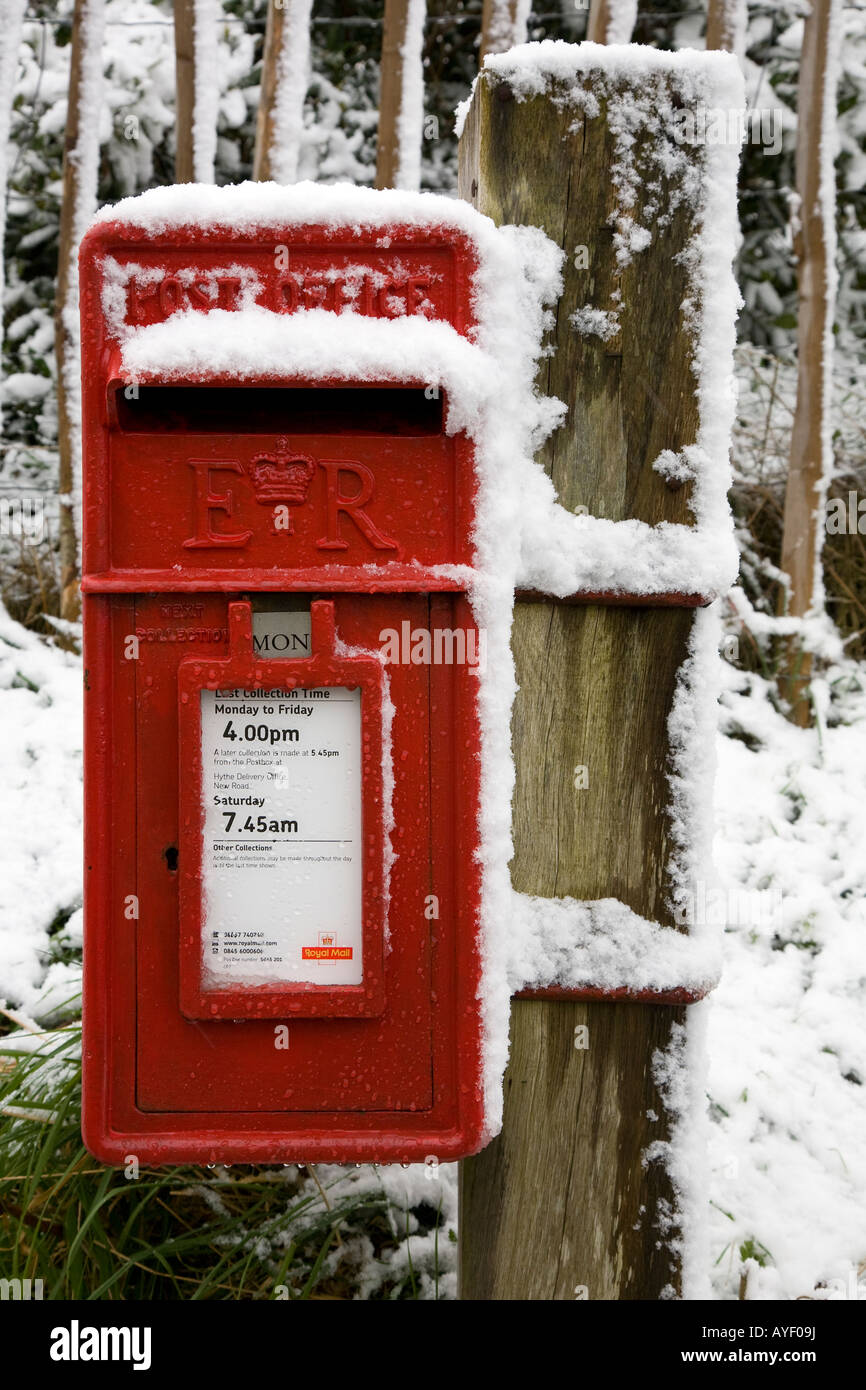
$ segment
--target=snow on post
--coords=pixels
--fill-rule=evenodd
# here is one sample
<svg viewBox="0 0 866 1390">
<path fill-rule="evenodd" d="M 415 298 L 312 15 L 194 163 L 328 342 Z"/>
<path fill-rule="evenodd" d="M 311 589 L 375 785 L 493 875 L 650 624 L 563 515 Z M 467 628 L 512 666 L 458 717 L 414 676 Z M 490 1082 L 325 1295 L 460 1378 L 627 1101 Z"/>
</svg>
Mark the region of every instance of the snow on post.
<svg viewBox="0 0 866 1390">
<path fill-rule="evenodd" d="M 730 52 L 742 58 L 745 54 L 748 17 L 746 0 L 708 0 L 706 36 L 706 50 L 721 50 Z"/>
<path fill-rule="evenodd" d="M 175 175 L 178 182 L 213 182 L 216 152 L 219 85 L 217 62 L 217 32 L 221 7 L 220 0 L 174 0 L 177 103 L 176 164 Z"/>
<path fill-rule="evenodd" d="M 529 16 L 531 8 L 531 0 L 484 0 L 482 12 L 482 21 L 480 55 L 481 63 L 488 53 L 499 53 L 526 42 Z"/>
<path fill-rule="evenodd" d="M 832 420 L 833 326 L 837 288 L 835 159 L 838 147 L 836 104 L 841 56 L 840 0 L 816 0 L 805 22 L 799 83 L 796 170 L 797 205 L 794 229 L 798 268 L 798 383 L 784 515 L 781 566 L 791 579 L 787 613 L 795 618 L 818 617 L 824 610 L 822 551 L 827 490 L 833 470 Z M 788 654 L 793 668 L 781 682 L 797 723 L 808 724 L 810 717 L 807 691 L 810 659 L 794 642 Z"/>
<path fill-rule="evenodd" d="M 271 113 L 271 134 L 268 154 L 270 177 L 280 183 L 289 184 L 297 181 L 302 142 L 304 105 L 310 77 L 310 27 L 312 0 L 283 0 L 280 19 L 274 12 L 275 80 Z"/>
<path fill-rule="evenodd" d="M 591 0 L 587 31 L 587 40 L 601 44 L 615 45 L 628 44 L 631 40 L 637 16 L 638 6 L 637 0 Z"/>
<path fill-rule="evenodd" d="M 381 63 L 379 129 L 378 136 L 376 187 L 414 190 L 420 187 L 424 105 L 423 51 L 426 0 L 386 0 Z"/>
<path fill-rule="evenodd" d="M 0 35 L 0 350 L 2 350 L 3 330 L 3 301 L 5 293 L 5 274 L 4 247 L 8 174 L 9 138 L 11 113 L 22 32 L 26 0 L 9 0 L 4 15 L 4 21 Z M 2 387 L 0 387 L 0 433 L 2 433 Z"/>
<path fill-rule="evenodd" d="M 61 617 L 77 617 L 77 583 L 81 526 L 81 441 L 80 340 L 78 293 L 78 246 L 96 207 L 102 110 L 104 13 L 103 0 L 75 0 L 64 157 L 55 318 L 55 346 L 58 380 L 58 424 L 60 513 Z"/>
<path fill-rule="evenodd" d="M 591 1298 L 655 1297 L 701 1291 L 703 1092 L 699 1007 L 687 1023 L 679 1005 L 713 985 L 721 958 L 716 919 L 703 910 L 714 883 L 710 852 L 715 702 L 719 679 L 719 600 L 736 576 L 737 556 L 726 493 L 735 398 L 733 364 L 738 293 L 732 265 L 738 239 L 736 185 L 744 112 L 743 74 L 730 54 L 546 41 L 488 57 L 462 116 L 460 190 L 490 216 L 555 229 L 566 259 L 544 388 L 567 406 L 520 488 L 521 554 L 514 585 L 522 592 L 511 630 L 518 688 L 513 717 L 512 817 L 500 807 L 496 830 L 514 840 L 509 881 L 498 910 L 512 924 L 510 986 L 636 1001 L 619 1024 L 612 1004 L 591 1014 L 594 1041 L 563 1075 L 570 1015 L 544 999 L 517 1003 L 511 1020 L 515 1063 L 503 1138 L 464 1168 L 464 1286 L 472 1297 L 565 1297 L 571 1279 L 590 1284 Z M 572 178 L 512 179 L 543 142 Z M 548 1175 L 543 1212 L 510 1176 L 525 1170 L 528 1151 Z M 601 1232 L 617 1232 L 617 1259 L 585 1240 L 579 1214 L 589 1201 Z M 598 1173 L 621 1166 L 624 1134 L 637 1153 L 631 1176 L 599 1183 Z M 494 1285 L 508 1248 L 525 1250 L 519 1275 Z M 505 1213 L 491 1225 L 483 1193 L 502 1190 Z M 554 1293 L 543 1270 L 551 1244 L 562 1255 Z M 637 1057 L 652 1058 L 653 1091 L 642 1090 Z M 642 1007 L 655 994 L 665 996 L 670 1011 Z M 637 1177 L 641 1151 L 650 1162 Z"/>
<path fill-rule="evenodd" d="M 219 0 L 195 0 L 194 17 L 195 62 L 194 71 L 193 164 L 193 177 L 196 182 L 214 182 L 217 138 L 217 114 L 219 91 L 217 60 L 217 31 L 221 7 Z"/>
<path fill-rule="evenodd" d="M 399 160 L 395 183 L 396 188 L 411 190 L 420 188 L 424 104 L 423 51 L 426 10 L 425 0 L 410 0 L 403 41 L 400 52 L 402 77 L 402 83 L 398 132 Z"/>
</svg>

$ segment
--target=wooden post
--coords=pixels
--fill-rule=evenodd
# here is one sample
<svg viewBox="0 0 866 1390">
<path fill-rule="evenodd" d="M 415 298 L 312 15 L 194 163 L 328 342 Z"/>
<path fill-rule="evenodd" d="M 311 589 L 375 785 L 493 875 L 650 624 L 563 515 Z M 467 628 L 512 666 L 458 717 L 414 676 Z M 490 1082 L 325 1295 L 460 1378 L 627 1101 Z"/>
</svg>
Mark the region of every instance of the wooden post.
<svg viewBox="0 0 866 1390">
<path fill-rule="evenodd" d="M 375 188 L 417 188 L 419 183 L 423 111 L 414 109 L 420 103 L 423 107 L 421 61 L 423 42 L 424 0 L 385 0 L 383 36 L 380 70 L 380 91 Z"/>
<path fill-rule="evenodd" d="M 23 22 L 27 0 L 12 0 L 5 15 L 4 31 L 0 44 L 0 354 L 2 354 L 3 334 L 3 307 L 5 292 L 5 267 L 4 254 L 6 218 L 8 166 L 6 154 L 8 149 L 11 118 L 22 38 Z M 2 437 L 2 382 L 0 382 L 0 437 Z"/>
<path fill-rule="evenodd" d="M 174 0 L 174 22 L 176 65 L 176 147 L 175 182 L 213 183 L 217 135 L 217 34 L 219 13 L 218 0 Z"/>
<path fill-rule="evenodd" d="M 175 182 L 180 183 L 192 182 L 194 178 L 195 57 L 195 0 L 174 0 L 174 20 L 176 75 L 176 143 Z"/>
<path fill-rule="evenodd" d="M 497 53 L 505 51 L 513 46 L 526 42 L 528 7 L 520 0 L 483 0 L 479 63 L 483 64 L 484 57 L 489 53 Z"/>
<path fill-rule="evenodd" d="M 311 0 L 269 0 L 264 48 L 261 92 L 257 118 L 253 177 L 257 180 L 274 180 L 284 184 L 297 181 L 304 125 L 304 105 L 309 82 Z"/>
<path fill-rule="evenodd" d="M 721 50 L 738 53 L 744 46 L 747 17 L 746 12 L 746 0 L 708 0 L 706 36 L 706 50 Z"/>
<path fill-rule="evenodd" d="M 57 379 L 58 434 L 59 552 L 61 575 L 60 616 L 67 620 L 76 620 L 80 612 L 78 540 L 76 516 L 80 482 L 80 433 L 78 290 L 77 266 L 78 244 L 96 205 L 99 151 L 97 113 L 93 108 L 101 93 L 103 14 L 102 0 L 75 0 L 63 161 L 63 187 L 60 218 L 54 324 Z"/>
<path fill-rule="evenodd" d="M 630 42 L 637 14 L 637 0 L 591 0 L 586 37 L 587 41 L 603 44 L 618 44 Z"/>
<path fill-rule="evenodd" d="M 781 567 L 792 581 L 783 611 L 798 618 L 823 605 L 821 562 L 826 488 L 833 463 L 829 416 L 832 384 L 832 330 L 835 305 L 835 177 L 827 151 L 832 149 L 836 116 L 836 90 L 827 73 L 836 71 L 840 34 L 839 0 L 815 0 L 805 21 L 798 89 L 796 188 L 799 198 L 794 241 L 798 278 L 798 367 L 797 394 L 784 510 Z M 789 701 L 792 721 L 804 727 L 811 722 L 809 691 L 811 656 L 795 639 L 788 645 L 779 689 Z"/>
<path fill-rule="evenodd" d="M 268 0 L 262 71 L 261 89 L 257 117 L 253 172 L 253 178 L 257 181 L 267 181 L 272 178 L 271 151 L 274 139 L 274 115 L 278 78 L 279 62 L 284 26 L 284 7 Z"/>
<path fill-rule="evenodd" d="M 661 451 L 693 444 L 698 423 L 690 339 L 680 307 L 687 294 L 686 271 L 676 258 L 695 229 L 683 204 L 625 269 L 618 267 L 611 219 L 613 144 L 601 74 L 593 91 L 602 95 L 598 115 L 588 118 L 580 105 L 539 96 L 517 101 L 505 81 L 481 72 L 460 147 L 459 193 L 498 223 L 541 225 L 566 250 L 565 285 L 554 328 L 555 355 L 544 360 L 538 384 L 570 406 L 567 425 L 553 434 L 539 457 L 565 507 L 616 520 L 689 523 L 688 486 L 672 490 L 651 467 Z M 519 1000 L 513 1004 L 503 1132 L 480 1155 L 461 1164 L 461 1296 L 465 1299 L 657 1299 L 665 1288 L 679 1289 L 680 1270 L 664 1232 L 666 1212 L 676 1207 L 669 1176 L 661 1164 L 643 1165 L 642 1155 L 652 1143 L 669 1138 L 670 1119 L 653 1077 L 653 1053 L 669 1044 L 685 1009 L 656 1004 Z M 645 917 L 674 926 L 665 902 L 668 847 L 667 721 L 694 616 L 688 609 L 561 604 L 552 601 L 516 603 L 513 642 L 519 688 L 512 723 L 516 766 L 512 882 L 519 891 L 548 897 L 617 898 Z M 606 309 L 619 302 L 620 331 L 606 341 L 574 332 L 569 315 L 588 304 Z M 574 769 L 588 767 L 590 788 L 575 792 Z M 574 1030 L 588 1028 L 588 1048 L 577 1049 Z M 645 191 L 642 184 L 632 214 L 639 220 Z"/>
</svg>

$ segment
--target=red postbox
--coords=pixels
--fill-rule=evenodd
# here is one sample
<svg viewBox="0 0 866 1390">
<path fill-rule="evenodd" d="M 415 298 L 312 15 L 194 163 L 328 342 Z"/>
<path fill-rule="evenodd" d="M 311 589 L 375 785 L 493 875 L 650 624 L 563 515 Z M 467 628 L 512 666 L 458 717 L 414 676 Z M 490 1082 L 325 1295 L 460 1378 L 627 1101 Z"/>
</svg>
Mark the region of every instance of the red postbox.
<svg viewBox="0 0 866 1390">
<path fill-rule="evenodd" d="M 86 818 L 84 1136 L 90 1151 L 107 1162 L 400 1161 L 457 1157 L 477 1150 L 483 1139 L 479 944 L 477 630 L 467 596 L 475 486 L 472 444 L 465 435 L 446 433 L 446 394 L 417 374 L 369 380 L 270 360 L 266 371 L 225 360 L 234 336 L 289 318 L 321 320 L 334 337 L 416 318 L 471 332 L 472 240 L 453 225 L 342 225 L 160 226 L 128 216 L 96 224 L 84 240 L 81 261 L 84 380 L 84 599 L 86 690 Z M 132 370 L 126 355 L 132 342 L 165 343 L 165 363 Z M 197 335 L 196 363 L 179 374 L 173 347 Z"/>
</svg>

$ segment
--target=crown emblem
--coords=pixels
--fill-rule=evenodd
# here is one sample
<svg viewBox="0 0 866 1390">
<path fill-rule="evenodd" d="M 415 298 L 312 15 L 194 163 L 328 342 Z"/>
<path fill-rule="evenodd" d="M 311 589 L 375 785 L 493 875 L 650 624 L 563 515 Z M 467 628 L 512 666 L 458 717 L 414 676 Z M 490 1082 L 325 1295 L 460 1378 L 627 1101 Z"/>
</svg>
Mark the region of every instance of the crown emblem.
<svg viewBox="0 0 866 1390">
<path fill-rule="evenodd" d="M 306 501 L 309 486 L 316 469 L 316 460 L 310 456 L 294 453 L 286 437 L 278 437 L 273 453 L 256 454 L 252 459 L 249 470 L 252 478 L 256 501 L 263 505 L 285 504 L 294 506 L 301 505 Z"/>
<path fill-rule="evenodd" d="M 334 946 L 336 937 L 331 933 L 320 933 L 320 944 L 323 946 Z"/>
</svg>

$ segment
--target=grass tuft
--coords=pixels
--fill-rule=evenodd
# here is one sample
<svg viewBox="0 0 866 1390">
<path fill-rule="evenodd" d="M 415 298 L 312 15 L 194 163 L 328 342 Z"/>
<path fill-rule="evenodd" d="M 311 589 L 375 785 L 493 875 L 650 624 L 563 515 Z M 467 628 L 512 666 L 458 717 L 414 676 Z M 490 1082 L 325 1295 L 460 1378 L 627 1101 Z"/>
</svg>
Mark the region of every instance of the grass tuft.
<svg viewBox="0 0 866 1390">
<path fill-rule="evenodd" d="M 402 1235 L 384 1189 L 371 1183 L 349 1191 L 339 1177 L 323 1185 L 315 1172 L 292 1167 L 141 1169 L 137 1179 L 97 1163 L 84 1148 L 80 1136 L 80 1024 L 44 1032 L 20 1031 L 0 1038 L 0 1278 L 42 1279 L 45 1299 L 127 1300 L 350 1299 L 357 1297 L 360 1266 L 381 1271 L 366 1291 L 369 1298 L 418 1298 L 418 1280 L 409 1255 L 406 1271 L 391 1257 Z"/>
</svg>

